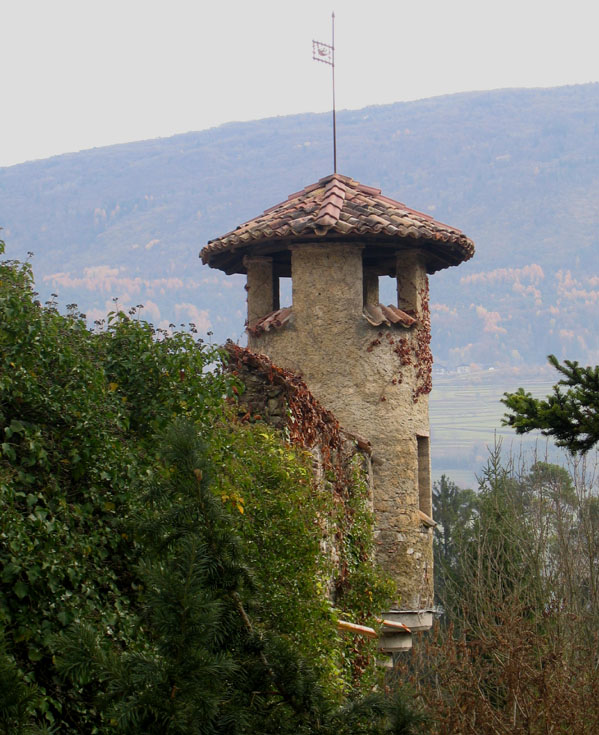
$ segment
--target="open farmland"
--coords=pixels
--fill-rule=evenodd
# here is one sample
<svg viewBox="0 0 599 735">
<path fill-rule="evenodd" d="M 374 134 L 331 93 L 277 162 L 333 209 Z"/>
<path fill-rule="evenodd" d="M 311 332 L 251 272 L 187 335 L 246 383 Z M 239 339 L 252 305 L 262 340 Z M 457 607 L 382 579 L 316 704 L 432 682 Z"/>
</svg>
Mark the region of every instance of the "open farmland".
<svg viewBox="0 0 599 735">
<path fill-rule="evenodd" d="M 557 373 L 548 367 L 532 369 L 501 369 L 434 376 L 433 389 L 430 400 L 430 409 L 433 479 L 437 479 L 444 473 L 460 486 L 476 487 L 476 476 L 484 465 L 488 455 L 487 447 L 492 446 L 495 440 L 501 440 L 504 452 L 523 458 L 531 457 L 535 451 L 543 457 L 547 454 L 552 461 L 560 462 L 561 453 L 538 433 L 521 437 L 508 427 L 502 426 L 502 420 L 505 410 L 500 400 L 505 391 L 514 391 L 521 385 L 538 397 L 547 395 L 557 379 Z"/>
</svg>

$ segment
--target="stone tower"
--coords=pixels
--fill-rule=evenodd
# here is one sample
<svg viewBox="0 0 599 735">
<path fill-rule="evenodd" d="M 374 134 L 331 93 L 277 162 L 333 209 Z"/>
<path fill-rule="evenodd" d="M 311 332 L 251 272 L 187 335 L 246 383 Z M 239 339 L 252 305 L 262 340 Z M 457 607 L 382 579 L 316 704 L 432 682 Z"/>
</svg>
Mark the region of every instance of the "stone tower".
<svg viewBox="0 0 599 735">
<path fill-rule="evenodd" d="M 378 562 L 397 580 L 399 593 L 395 606 L 396 618 L 416 629 L 430 626 L 433 597 L 432 554 L 432 500 L 431 496 L 428 397 L 431 387 L 431 367 L 428 275 L 473 257 L 474 245 L 463 233 L 382 195 L 380 191 L 335 173 L 292 195 L 288 199 L 222 237 L 211 241 L 201 252 L 203 262 L 226 273 L 247 273 L 249 348 L 268 356 L 274 363 L 301 375 L 316 398 L 337 417 L 343 427 L 369 440 L 373 448 L 373 501 Z M 386 306 L 379 303 L 379 276 L 392 276 L 397 282 L 397 303 Z M 292 278 L 292 304 L 281 308 L 279 293 L 279 278 Z"/>
</svg>

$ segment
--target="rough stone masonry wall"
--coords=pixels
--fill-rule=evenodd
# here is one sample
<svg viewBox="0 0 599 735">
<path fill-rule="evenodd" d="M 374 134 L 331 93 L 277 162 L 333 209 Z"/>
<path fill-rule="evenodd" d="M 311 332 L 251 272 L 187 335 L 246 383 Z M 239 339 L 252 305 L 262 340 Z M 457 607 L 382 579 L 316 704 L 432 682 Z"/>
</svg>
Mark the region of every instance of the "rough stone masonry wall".
<svg viewBox="0 0 599 735">
<path fill-rule="evenodd" d="M 366 438 L 373 448 L 374 504 L 378 561 L 397 580 L 400 597 L 395 604 L 404 609 L 421 609 L 431 607 L 433 601 L 432 550 L 432 531 L 422 522 L 418 484 L 418 436 L 429 436 L 428 397 L 431 366 L 427 279 L 424 267 L 413 269 L 412 279 L 419 296 L 420 312 L 417 324 L 408 329 L 397 327 L 380 328 L 371 326 L 363 317 L 362 246 L 356 242 L 298 246 L 292 252 L 293 315 L 284 327 L 257 335 L 250 334 L 250 349 L 269 356 L 273 363 L 301 376 L 315 397 L 334 414 L 344 428 Z"/>
<path fill-rule="evenodd" d="M 310 392 L 302 379 L 274 365 L 266 356 L 257 354 L 229 342 L 226 346 L 229 356 L 228 368 L 243 384 L 244 390 L 239 402 L 240 417 L 249 421 L 263 421 L 287 434 L 291 443 L 308 450 L 312 454 L 314 475 L 317 485 L 322 489 L 328 488 L 335 496 L 335 502 L 343 504 L 349 500 L 348 494 L 357 480 L 369 489 L 369 504 L 372 508 L 372 478 L 371 447 L 364 439 L 344 431 L 334 415 L 322 407 Z M 331 580 L 330 595 L 334 602 L 336 585 L 343 585 L 343 570 L 338 568 L 340 557 L 339 546 L 343 541 L 344 529 L 325 526 L 322 546 L 325 553 L 329 554 L 337 572 Z M 347 518 L 345 531 L 351 532 L 351 518 Z"/>
</svg>

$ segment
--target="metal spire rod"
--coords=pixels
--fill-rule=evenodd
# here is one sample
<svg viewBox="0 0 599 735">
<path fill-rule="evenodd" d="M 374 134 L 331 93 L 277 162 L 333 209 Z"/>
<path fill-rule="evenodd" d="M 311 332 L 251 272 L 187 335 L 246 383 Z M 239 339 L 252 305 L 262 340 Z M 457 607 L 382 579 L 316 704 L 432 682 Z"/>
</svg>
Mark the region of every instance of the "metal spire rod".
<svg viewBox="0 0 599 735">
<path fill-rule="evenodd" d="M 336 117 L 335 94 L 335 39 L 334 35 L 335 27 L 335 15 L 333 10 L 332 15 L 332 65 L 331 63 L 332 71 L 332 94 L 333 108 L 332 112 L 333 116 L 333 149 L 334 173 L 337 173 L 337 163 L 336 140 Z"/>
<path fill-rule="evenodd" d="M 335 23 L 335 15 L 333 10 L 332 17 L 332 41 L 331 45 L 313 40 L 313 60 L 319 61 L 330 65 L 332 69 L 332 94 L 333 138 L 333 153 L 334 173 L 337 172 L 336 132 L 336 114 L 335 91 L 335 37 L 334 33 Z"/>
</svg>

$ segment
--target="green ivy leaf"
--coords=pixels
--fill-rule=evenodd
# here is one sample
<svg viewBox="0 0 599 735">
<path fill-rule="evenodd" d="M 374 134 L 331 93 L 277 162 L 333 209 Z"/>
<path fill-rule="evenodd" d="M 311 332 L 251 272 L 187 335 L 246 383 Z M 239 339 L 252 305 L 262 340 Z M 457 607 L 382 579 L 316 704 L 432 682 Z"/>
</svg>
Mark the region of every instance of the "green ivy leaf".
<svg viewBox="0 0 599 735">
<path fill-rule="evenodd" d="M 28 593 L 28 589 L 29 589 L 27 584 L 20 579 L 13 587 L 14 592 L 19 599 L 23 599 Z"/>
</svg>

